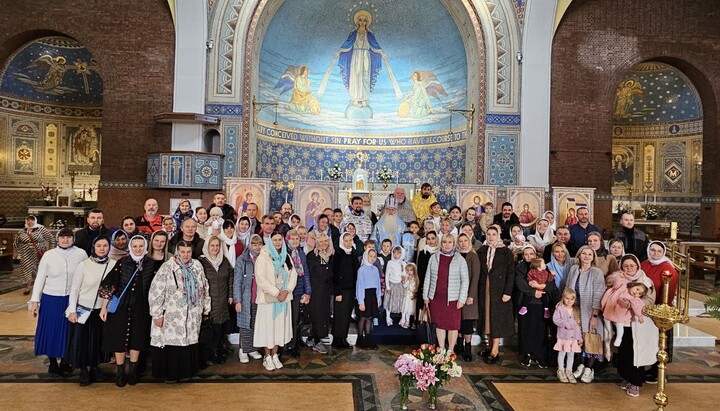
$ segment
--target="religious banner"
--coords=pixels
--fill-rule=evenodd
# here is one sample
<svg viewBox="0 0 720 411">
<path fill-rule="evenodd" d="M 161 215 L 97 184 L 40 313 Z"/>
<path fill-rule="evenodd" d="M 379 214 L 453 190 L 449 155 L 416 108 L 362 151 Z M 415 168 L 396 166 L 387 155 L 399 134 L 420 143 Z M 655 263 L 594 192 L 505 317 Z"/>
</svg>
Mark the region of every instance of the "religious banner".
<svg viewBox="0 0 720 411">
<path fill-rule="evenodd" d="M 340 186 L 338 182 L 334 181 L 314 181 L 300 180 L 295 182 L 295 186 L 293 192 L 293 208 L 296 214 L 300 216 L 300 220 L 305 227 L 309 230 L 317 221 L 317 217 L 320 216 L 325 208 L 335 208 L 335 204 L 338 204 L 338 194 L 340 190 Z"/>
<path fill-rule="evenodd" d="M 271 179 L 247 178 L 225 178 L 227 202 L 234 207 L 238 216 L 245 215 L 248 205 L 252 203 L 256 204 L 258 208 L 258 219 L 263 215 L 269 213 L 269 207 L 270 187 Z"/>
<path fill-rule="evenodd" d="M 520 224 L 525 228 L 532 227 L 535 223 L 544 213 L 544 200 L 545 190 L 541 187 L 521 187 L 507 187 L 507 201 L 513 205 L 513 209 L 520 219 Z"/>
<path fill-rule="evenodd" d="M 556 216 L 557 226 L 569 226 L 577 223 L 578 221 L 576 213 L 578 208 L 585 207 L 588 209 L 590 222 L 592 223 L 594 219 L 594 188 L 564 187 L 553 187 L 553 203 L 554 211 Z"/>
<path fill-rule="evenodd" d="M 475 208 L 478 215 L 483 212 L 483 205 L 488 202 L 495 204 L 495 210 L 499 209 L 496 204 L 497 200 L 497 186 L 472 185 L 464 184 L 458 184 L 456 187 L 456 193 L 457 203 L 461 208 L 464 211 L 471 207 Z"/>
</svg>

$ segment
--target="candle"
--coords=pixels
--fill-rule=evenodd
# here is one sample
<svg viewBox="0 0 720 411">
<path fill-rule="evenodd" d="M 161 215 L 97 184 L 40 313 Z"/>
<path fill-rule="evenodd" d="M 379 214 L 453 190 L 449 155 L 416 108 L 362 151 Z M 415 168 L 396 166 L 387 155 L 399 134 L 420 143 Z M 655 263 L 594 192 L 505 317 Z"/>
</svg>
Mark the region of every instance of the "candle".
<svg viewBox="0 0 720 411">
<path fill-rule="evenodd" d="M 648 200 L 648 196 L 646 192 L 645 195 L 644 203 L 647 204 Z"/>
<path fill-rule="evenodd" d="M 288 193 L 286 190 L 285 195 L 285 203 L 288 203 Z"/>
<path fill-rule="evenodd" d="M 324 171 L 322 168 L 320 171 L 320 181 L 324 180 L 323 179 L 323 175 Z"/>
<path fill-rule="evenodd" d="M 658 194 L 654 193 L 653 198 L 653 203 L 656 204 L 657 200 L 657 195 Z"/>
<path fill-rule="evenodd" d="M 678 223 L 676 222 L 671 222 L 670 231 L 670 236 L 671 240 L 677 240 L 678 227 Z"/>
<path fill-rule="evenodd" d="M 400 170 L 396 171 L 396 185 L 399 185 L 399 171 Z"/>
</svg>

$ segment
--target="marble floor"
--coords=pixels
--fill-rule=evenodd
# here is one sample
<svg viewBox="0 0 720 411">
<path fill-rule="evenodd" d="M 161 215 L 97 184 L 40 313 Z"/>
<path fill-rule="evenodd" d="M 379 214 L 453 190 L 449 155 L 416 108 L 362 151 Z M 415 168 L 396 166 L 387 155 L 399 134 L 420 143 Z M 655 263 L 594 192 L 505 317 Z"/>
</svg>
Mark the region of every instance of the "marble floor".
<svg viewBox="0 0 720 411">
<path fill-rule="evenodd" d="M 327 355 L 320 355 L 305 347 L 299 358 L 283 358 L 285 366 L 281 371 L 266 372 L 258 360 L 243 365 L 234 356 L 225 364 L 208 367 L 189 383 L 170 386 L 154 383 L 147 374 L 135 387 L 116 388 L 109 380 L 83 389 L 77 386 L 77 374 L 66 379 L 49 377 L 46 358 L 33 355 L 33 339 L 35 320 L 24 310 L 0 313 L 0 409 L 40 409 L 52 399 L 54 409 L 86 409 L 95 404 L 103 404 L 103 408 L 115 409 L 116 400 L 131 394 L 136 407 L 159 409 L 196 409 L 200 406 L 214 405 L 245 410 L 303 409 L 334 410 L 383 410 L 398 409 L 398 380 L 392 365 L 396 357 L 412 348 L 401 346 L 382 346 L 376 351 L 352 350 L 334 351 Z M 643 386 L 640 398 L 630 398 L 616 386 L 620 380 L 611 366 L 591 384 L 564 385 L 556 382 L 554 369 L 522 368 L 515 352 L 515 342 L 511 340 L 504 348 L 499 364 L 488 365 L 478 360 L 477 354 L 471 363 L 461 362 L 464 374 L 441 389 L 439 409 L 452 410 L 475 410 L 576 409 L 607 410 L 625 407 L 655 408 L 652 398 L 656 385 Z M 715 397 L 720 390 L 720 350 L 716 347 L 676 347 L 673 363 L 668 365 L 670 410 L 690 406 L 697 410 L 712 409 L 720 399 Z M 410 390 L 410 409 L 426 409 L 423 393 L 417 390 Z M 22 302 L 28 299 L 18 290 L 0 296 L 0 302 Z M 714 331 L 720 323 L 716 320 L 702 319 Z M 106 364 L 101 367 L 107 375 L 113 374 L 113 365 Z M 77 398 L 82 398 L 83 403 L 73 403 Z"/>
</svg>

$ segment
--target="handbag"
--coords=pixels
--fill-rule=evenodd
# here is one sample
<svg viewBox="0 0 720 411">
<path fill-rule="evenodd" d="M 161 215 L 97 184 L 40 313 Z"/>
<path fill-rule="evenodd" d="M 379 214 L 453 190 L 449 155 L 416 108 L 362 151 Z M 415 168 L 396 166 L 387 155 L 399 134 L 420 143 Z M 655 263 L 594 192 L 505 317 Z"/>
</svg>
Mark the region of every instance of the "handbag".
<svg viewBox="0 0 720 411">
<path fill-rule="evenodd" d="M 593 332 L 584 332 L 583 335 L 583 339 L 584 351 L 588 354 L 603 355 L 603 343 L 600 334 Z"/>
<path fill-rule="evenodd" d="M 425 307 L 419 311 L 421 312 L 418 317 L 418 324 L 416 332 L 416 336 L 418 344 L 426 344 L 437 345 L 436 325 L 432 322 L 431 315 L 429 307 Z"/>
<path fill-rule="evenodd" d="M 108 303 L 106 308 L 108 313 L 115 313 L 119 307 L 120 303 L 121 303 L 125 293 L 132 282 L 140 267 L 138 267 L 133 274 L 127 283 L 123 291 L 120 296 L 113 295 L 111 299 Z"/>
<path fill-rule="evenodd" d="M 35 249 L 36 251 L 38 256 L 38 260 L 40 260 L 43 256 L 45 254 L 46 250 L 40 250 L 39 248 L 33 239 L 32 235 L 29 233 L 28 232 L 28 237 L 31 243 Z"/>
</svg>

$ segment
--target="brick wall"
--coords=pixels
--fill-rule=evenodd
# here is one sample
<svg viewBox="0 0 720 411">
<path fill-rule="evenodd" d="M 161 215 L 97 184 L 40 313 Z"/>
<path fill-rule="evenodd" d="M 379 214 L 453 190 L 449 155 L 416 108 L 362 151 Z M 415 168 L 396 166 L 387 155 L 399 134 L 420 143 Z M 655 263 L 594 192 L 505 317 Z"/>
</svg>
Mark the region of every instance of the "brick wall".
<svg viewBox="0 0 720 411">
<path fill-rule="evenodd" d="M 609 195 L 611 187 L 610 159 L 612 128 L 611 114 L 615 88 L 627 69 L 644 60 L 658 60 L 674 65 L 686 74 L 698 89 L 704 109 L 703 180 L 703 196 L 720 196 L 720 179 L 717 159 L 720 152 L 718 134 L 720 118 L 717 101 L 720 95 L 720 31 L 717 26 L 720 15 L 720 2 L 713 0 L 678 1 L 672 0 L 656 0 L 649 2 L 630 0 L 588 0 L 572 2 L 556 32 L 553 44 L 551 98 L 551 132 L 550 149 L 556 153 L 550 155 L 550 186 L 595 186 L 599 195 Z M 603 222 L 611 217 L 596 213 L 596 220 Z M 597 210 L 607 208 L 601 202 L 596 202 Z"/>
<path fill-rule="evenodd" d="M 101 181 L 131 181 L 144 182 L 146 178 L 146 152 L 170 150 L 171 126 L 155 124 L 154 113 L 172 111 L 175 37 L 172 19 L 166 0 L 123 0 L 101 1 L 61 0 L 27 1 L 0 0 L 0 64 L 4 64 L 8 56 L 24 43 L 43 36 L 57 34 L 69 36 L 84 44 L 93 54 L 100 66 L 104 85 L 102 131 L 103 139 Z M 106 209 L 117 207 L 123 203 L 112 203 L 118 196 L 105 196 L 109 190 L 100 191 L 100 206 Z M 131 192 L 128 197 L 135 197 Z"/>
</svg>

